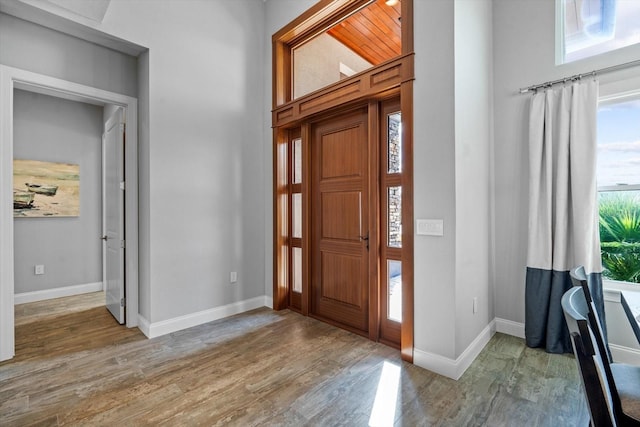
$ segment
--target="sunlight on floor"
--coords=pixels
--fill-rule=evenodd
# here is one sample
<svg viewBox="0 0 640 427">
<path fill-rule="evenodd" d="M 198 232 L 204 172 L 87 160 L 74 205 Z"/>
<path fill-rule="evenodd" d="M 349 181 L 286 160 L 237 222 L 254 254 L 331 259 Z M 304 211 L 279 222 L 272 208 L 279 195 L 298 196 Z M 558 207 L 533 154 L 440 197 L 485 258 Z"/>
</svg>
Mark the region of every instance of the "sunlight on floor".
<svg viewBox="0 0 640 427">
<path fill-rule="evenodd" d="M 373 407 L 369 421 L 369 427 L 393 426 L 395 418 L 397 397 L 400 380 L 400 366 L 384 361 L 383 367 L 378 385 Z"/>
</svg>

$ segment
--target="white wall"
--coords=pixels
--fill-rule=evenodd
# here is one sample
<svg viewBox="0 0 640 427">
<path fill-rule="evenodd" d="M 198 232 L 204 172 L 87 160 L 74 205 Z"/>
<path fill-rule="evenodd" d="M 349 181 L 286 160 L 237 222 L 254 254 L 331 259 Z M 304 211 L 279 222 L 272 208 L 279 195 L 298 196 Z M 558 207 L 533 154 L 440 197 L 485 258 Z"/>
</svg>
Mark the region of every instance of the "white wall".
<svg viewBox="0 0 640 427">
<path fill-rule="evenodd" d="M 456 354 L 457 358 L 494 318 L 493 299 L 493 285 L 490 268 L 492 263 L 491 222 L 491 209 L 492 205 L 491 182 L 493 99 L 492 0 L 456 0 L 454 9 L 455 17 L 455 150 L 456 216 Z M 473 298 L 477 298 L 477 312 L 473 312 Z"/>
<path fill-rule="evenodd" d="M 414 301 L 415 307 L 414 344 L 417 349 L 449 358 L 455 358 L 456 302 L 456 233 L 455 134 L 455 83 L 454 2 L 447 0 L 414 1 L 414 37 L 415 59 L 414 108 L 414 219 L 444 219 L 444 237 L 415 236 L 414 251 Z"/>
<path fill-rule="evenodd" d="M 137 93 L 136 58 L 85 41 L 8 15 L 0 13 L 0 63 L 10 66 L 102 89 L 135 97 Z"/>
<path fill-rule="evenodd" d="M 139 214 L 138 231 L 139 255 L 138 259 L 139 281 L 139 314 L 146 319 L 150 319 L 151 311 L 151 289 L 150 268 L 151 236 L 149 219 L 151 215 L 150 192 L 150 160 L 149 89 L 149 51 L 141 53 L 138 59 L 138 185 L 139 189 L 138 196 L 138 204 Z"/>
<path fill-rule="evenodd" d="M 640 44 L 573 63 L 556 66 L 554 45 L 555 33 L 555 2 L 550 0 L 544 1 L 522 0 L 494 0 L 494 91 L 495 143 L 494 153 L 495 175 L 495 313 L 497 317 L 517 322 L 524 322 L 524 290 L 527 240 L 528 190 L 528 147 L 527 143 L 528 125 L 528 104 L 530 95 L 518 95 L 518 89 L 524 87 L 633 60 L 640 58 Z M 639 73 L 637 68 L 600 76 L 601 92 Z"/>
<path fill-rule="evenodd" d="M 102 231 L 102 167 L 101 138 L 103 127 L 101 107 L 19 90 L 14 91 L 14 158 L 78 164 L 80 168 L 80 216 L 65 218 L 46 217 L 42 218 L 14 218 L 14 260 L 15 294 L 33 292 L 68 286 L 80 285 L 102 282 L 102 242 L 99 238 Z M 36 264 L 45 265 L 45 274 L 36 276 L 33 269 Z"/>
<path fill-rule="evenodd" d="M 265 260 L 264 245 L 265 227 L 264 194 L 270 191 L 270 181 L 264 181 L 263 98 L 263 71 L 265 43 L 263 39 L 263 3 L 258 1 L 193 0 L 187 8 L 179 2 L 159 1 L 152 8 L 145 0 L 112 2 L 102 24 L 96 24 L 97 29 L 149 48 L 148 62 L 149 78 L 148 145 L 141 139 L 141 184 L 140 189 L 141 205 L 141 298 L 148 289 L 149 301 L 141 301 L 143 315 L 151 322 L 157 322 L 263 295 Z M 238 284 L 229 284 L 229 271 L 238 271 Z"/>
<path fill-rule="evenodd" d="M 102 23 L 89 23 L 85 20 L 78 21 L 108 35 L 150 48 L 140 56 L 141 67 L 149 70 L 148 78 L 141 78 L 141 95 L 148 98 L 148 109 L 141 101 L 140 194 L 140 304 L 142 316 L 153 323 L 264 295 L 265 247 L 265 230 L 272 224 L 265 222 L 264 200 L 271 187 L 270 182 L 264 180 L 263 100 L 264 30 L 263 2 L 257 0 L 232 2 L 220 0 L 192 0 L 186 8 L 182 2 L 156 1 L 152 7 L 144 0 L 111 3 Z M 66 51 L 57 50 L 46 56 L 48 63 L 61 64 L 67 58 Z M 73 63 L 80 67 L 92 67 L 91 58 L 82 58 Z M 229 271 L 238 271 L 238 284 L 229 284 Z M 58 11 L 64 19 L 77 20 L 73 15 Z M 39 43 L 43 43 L 38 29 L 33 37 Z M 55 76 L 47 69 L 37 71 Z M 67 75 L 55 75 L 72 80 Z"/>
</svg>

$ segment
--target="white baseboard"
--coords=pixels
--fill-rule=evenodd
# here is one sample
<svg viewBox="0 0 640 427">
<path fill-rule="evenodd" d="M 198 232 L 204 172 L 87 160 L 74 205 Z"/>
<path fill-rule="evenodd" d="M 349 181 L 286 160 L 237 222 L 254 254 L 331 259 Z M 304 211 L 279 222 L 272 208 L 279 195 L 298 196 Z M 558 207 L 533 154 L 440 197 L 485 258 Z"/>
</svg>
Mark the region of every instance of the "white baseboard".
<svg viewBox="0 0 640 427">
<path fill-rule="evenodd" d="M 266 302 L 266 296 L 261 296 L 254 298 L 241 301 L 223 306 L 157 322 L 151 323 L 142 316 L 138 316 L 139 324 L 139 329 L 149 338 L 153 338 L 202 324 L 217 320 L 237 314 L 265 306 Z"/>
<path fill-rule="evenodd" d="M 151 338 L 150 335 L 150 322 L 145 318 L 142 315 L 138 314 L 138 323 L 137 327 L 147 338 Z"/>
<path fill-rule="evenodd" d="M 502 333 L 524 339 L 525 337 L 525 328 L 524 323 L 521 323 L 499 318 L 495 318 L 496 332 Z"/>
<path fill-rule="evenodd" d="M 45 290 L 28 292 L 14 294 L 14 304 L 21 304 L 40 301 L 81 294 L 95 292 L 103 290 L 103 282 L 96 282 L 92 283 L 78 285 L 55 288 Z"/>
<path fill-rule="evenodd" d="M 496 323 L 493 321 L 488 324 L 458 358 L 454 360 L 446 357 L 420 350 L 414 348 L 414 358 L 413 363 L 416 365 L 452 379 L 458 380 L 472 363 L 492 337 L 496 331 Z"/>
<path fill-rule="evenodd" d="M 633 348 L 625 347 L 614 344 L 609 343 L 609 349 L 610 347 L 612 357 L 615 362 L 621 363 L 625 363 L 633 365 L 640 366 L 640 350 Z"/>
<path fill-rule="evenodd" d="M 264 295 L 266 296 L 264 297 L 265 301 L 264 305 L 269 308 L 273 309 L 273 297 Z"/>
</svg>

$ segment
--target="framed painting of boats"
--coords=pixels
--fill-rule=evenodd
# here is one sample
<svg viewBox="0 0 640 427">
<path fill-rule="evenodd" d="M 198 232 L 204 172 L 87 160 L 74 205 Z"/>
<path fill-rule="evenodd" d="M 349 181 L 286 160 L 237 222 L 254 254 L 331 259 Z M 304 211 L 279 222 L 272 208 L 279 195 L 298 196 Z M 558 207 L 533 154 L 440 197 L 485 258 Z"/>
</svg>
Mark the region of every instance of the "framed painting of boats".
<svg viewBox="0 0 640 427">
<path fill-rule="evenodd" d="M 80 176 L 79 165 L 75 164 L 49 162 L 45 161 L 14 159 L 13 164 L 13 197 L 14 217 L 79 217 L 80 205 Z"/>
</svg>

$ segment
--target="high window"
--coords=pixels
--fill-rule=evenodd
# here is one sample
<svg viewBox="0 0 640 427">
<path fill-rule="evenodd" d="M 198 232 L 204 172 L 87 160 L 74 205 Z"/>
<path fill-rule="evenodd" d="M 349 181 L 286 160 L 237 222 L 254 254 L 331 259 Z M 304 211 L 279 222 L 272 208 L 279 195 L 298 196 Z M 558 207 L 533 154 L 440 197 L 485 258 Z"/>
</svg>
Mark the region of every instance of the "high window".
<svg viewBox="0 0 640 427">
<path fill-rule="evenodd" d="M 602 100 L 599 105 L 598 118 L 598 158 L 597 175 L 599 194 L 599 212 L 602 258 L 605 277 L 612 280 L 640 283 L 640 91 L 629 95 Z"/>
<path fill-rule="evenodd" d="M 386 0 L 375 0 L 363 4 L 361 8 L 352 11 L 329 29 L 293 45 L 292 51 L 293 85 L 293 100 L 300 97 L 400 56 L 402 51 L 401 40 L 401 6 L 399 2 Z"/>
<path fill-rule="evenodd" d="M 635 44 L 640 42 L 640 1 L 636 0 L 556 0 L 558 5 L 559 42 L 558 63 L 564 63 L 574 61 Z"/>
</svg>

